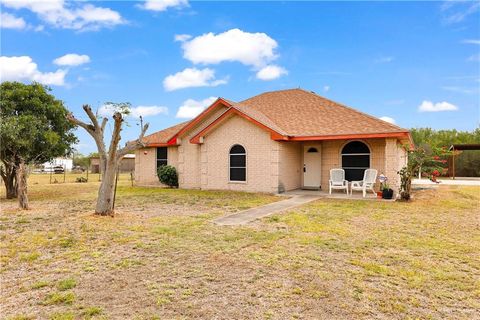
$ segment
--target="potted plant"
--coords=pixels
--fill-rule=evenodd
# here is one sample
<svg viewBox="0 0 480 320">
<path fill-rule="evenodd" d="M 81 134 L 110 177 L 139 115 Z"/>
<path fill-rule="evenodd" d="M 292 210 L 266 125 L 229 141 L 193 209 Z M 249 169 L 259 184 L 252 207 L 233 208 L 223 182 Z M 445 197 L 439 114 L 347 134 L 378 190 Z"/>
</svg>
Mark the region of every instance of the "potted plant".
<svg viewBox="0 0 480 320">
<path fill-rule="evenodd" d="M 394 192 L 389 186 L 386 182 L 383 184 L 382 197 L 384 199 L 392 199 L 393 197 L 393 192 Z"/>
<path fill-rule="evenodd" d="M 387 178 L 384 174 L 380 174 L 378 178 L 378 179 L 380 183 L 380 189 L 381 190 L 377 191 L 377 198 L 382 198 L 383 196 L 383 186 L 387 179 Z"/>
</svg>

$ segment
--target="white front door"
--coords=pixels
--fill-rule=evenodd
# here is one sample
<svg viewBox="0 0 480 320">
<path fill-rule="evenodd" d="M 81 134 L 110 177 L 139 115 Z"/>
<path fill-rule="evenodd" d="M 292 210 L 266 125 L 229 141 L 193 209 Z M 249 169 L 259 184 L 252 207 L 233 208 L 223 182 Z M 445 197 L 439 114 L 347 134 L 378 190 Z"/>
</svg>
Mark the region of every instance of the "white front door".
<svg viewBox="0 0 480 320">
<path fill-rule="evenodd" d="M 320 188 L 321 182 L 321 150 L 320 145 L 304 145 L 304 169 L 303 167 L 304 174 L 304 188 L 311 188 L 316 189 Z"/>
</svg>

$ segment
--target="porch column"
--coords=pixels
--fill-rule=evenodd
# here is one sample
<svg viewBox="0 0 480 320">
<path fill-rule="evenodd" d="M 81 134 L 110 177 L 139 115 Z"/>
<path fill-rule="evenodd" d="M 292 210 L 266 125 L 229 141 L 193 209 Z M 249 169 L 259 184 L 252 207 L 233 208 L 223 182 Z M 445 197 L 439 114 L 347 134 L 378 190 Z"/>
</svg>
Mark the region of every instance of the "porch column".
<svg viewBox="0 0 480 320">
<path fill-rule="evenodd" d="M 400 169 L 400 157 L 399 148 L 397 144 L 397 139 L 386 138 L 385 143 L 385 169 L 384 174 L 387 176 L 389 185 L 393 190 L 398 191 L 400 186 L 400 178 L 397 173 Z"/>
</svg>

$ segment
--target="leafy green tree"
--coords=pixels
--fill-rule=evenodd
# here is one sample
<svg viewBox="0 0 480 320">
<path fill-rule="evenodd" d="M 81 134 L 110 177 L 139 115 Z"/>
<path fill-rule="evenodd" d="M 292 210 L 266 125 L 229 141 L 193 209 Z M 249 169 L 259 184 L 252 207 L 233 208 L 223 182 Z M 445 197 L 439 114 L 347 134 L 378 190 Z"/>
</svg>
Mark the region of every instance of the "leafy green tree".
<svg viewBox="0 0 480 320">
<path fill-rule="evenodd" d="M 412 150 L 407 146 L 405 146 L 408 156 L 408 161 L 406 166 L 401 169 L 398 173 L 400 176 L 400 193 L 401 199 L 406 201 L 410 200 L 412 180 L 421 168 L 423 174 L 429 177 L 431 180 L 436 182 L 436 179 L 440 174 L 449 156 L 453 155 L 453 152 L 447 151 L 446 147 L 440 148 L 433 147 L 430 152 L 426 152 L 423 148 L 417 147 Z"/>
<path fill-rule="evenodd" d="M 68 111 L 61 100 L 56 99 L 50 92 L 50 88 L 37 83 L 33 83 L 28 85 L 17 82 L 3 82 L 0 86 L 0 115 L 1 119 L 0 126 L 0 157 L 2 164 L 0 171 L 7 190 L 7 197 L 14 197 L 16 192 L 21 208 L 28 209 L 27 181 L 27 165 L 41 164 L 59 156 L 63 156 L 71 152 L 73 144 L 78 141 L 73 132 L 74 127 L 66 118 Z"/>
<path fill-rule="evenodd" d="M 459 131 L 455 129 L 443 130 L 436 130 L 429 128 L 416 128 L 411 130 L 412 137 L 416 146 L 423 149 L 427 155 L 433 155 L 435 148 L 449 147 L 453 144 L 480 144 L 480 128 L 470 131 Z M 474 151 L 470 150 L 456 154 L 455 159 L 455 176 L 480 176 L 480 151 Z"/>
<path fill-rule="evenodd" d="M 90 160 L 89 156 L 86 156 L 80 153 L 75 153 L 73 156 L 73 166 L 78 166 L 85 169 L 88 168 Z"/>
</svg>

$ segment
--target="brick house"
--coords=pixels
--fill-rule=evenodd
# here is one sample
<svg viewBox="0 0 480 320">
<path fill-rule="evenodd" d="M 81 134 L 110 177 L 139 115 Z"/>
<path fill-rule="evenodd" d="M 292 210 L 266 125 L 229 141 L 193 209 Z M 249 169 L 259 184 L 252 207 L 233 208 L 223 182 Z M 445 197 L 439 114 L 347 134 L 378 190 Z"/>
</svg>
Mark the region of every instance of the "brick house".
<svg viewBox="0 0 480 320">
<path fill-rule="evenodd" d="M 180 188 L 238 190 L 244 191 L 276 193 L 300 188 L 315 189 L 328 189 L 329 170 L 333 168 L 344 168 L 347 180 L 362 180 L 365 168 L 374 168 L 388 177 L 393 188 L 398 187 L 399 178 L 396 172 L 406 164 L 406 154 L 403 145 L 412 143 L 409 131 L 302 89 L 292 89 L 264 93 L 238 103 L 219 98 L 194 119 L 154 133 L 145 138 L 147 146 L 136 153 L 135 178 L 138 185 L 154 185 L 159 183 L 156 173 L 158 167 L 165 164 L 173 165 L 178 171 Z"/>
</svg>

